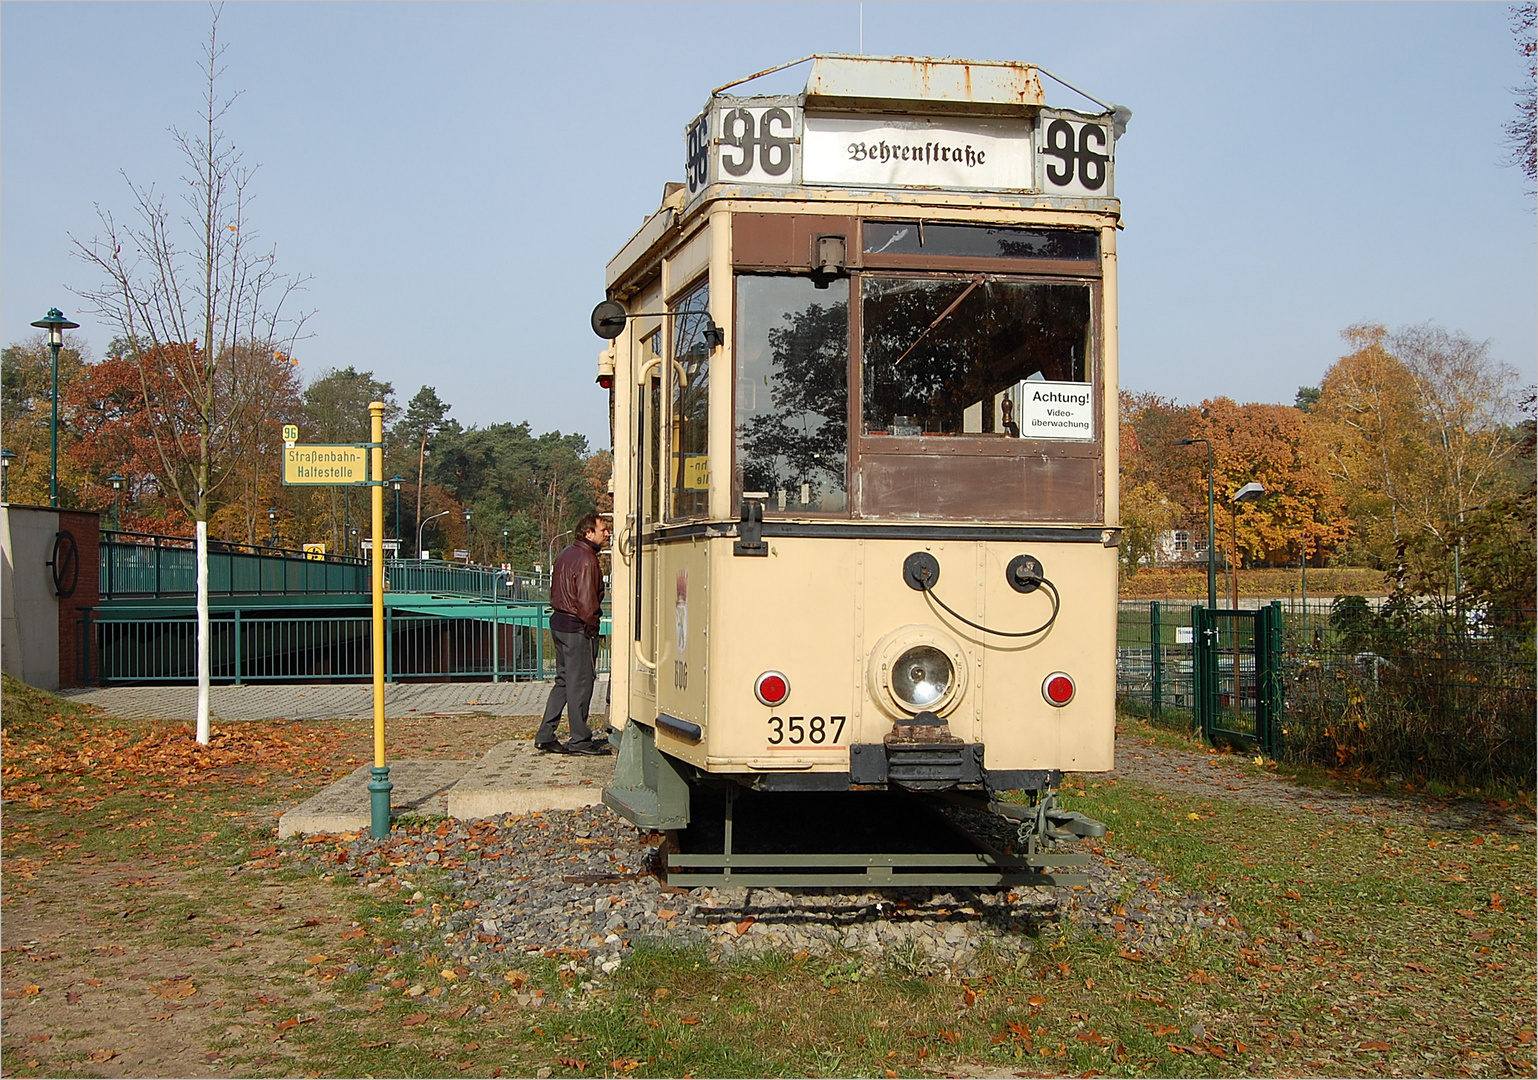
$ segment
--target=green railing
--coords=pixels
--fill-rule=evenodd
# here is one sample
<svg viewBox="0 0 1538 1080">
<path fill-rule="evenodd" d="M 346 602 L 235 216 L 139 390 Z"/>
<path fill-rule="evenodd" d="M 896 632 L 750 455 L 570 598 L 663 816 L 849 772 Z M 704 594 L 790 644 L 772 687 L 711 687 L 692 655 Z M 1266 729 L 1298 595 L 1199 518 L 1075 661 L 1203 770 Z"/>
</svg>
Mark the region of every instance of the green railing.
<svg viewBox="0 0 1538 1080">
<path fill-rule="evenodd" d="M 214 596 L 330 594 L 362 594 L 371 591 L 370 565 L 366 560 L 334 555 L 317 558 L 301 551 L 209 541 L 209 593 Z M 196 593 L 196 549 L 191 538 L 104 531 L 100 547 L 99 589 L 102 599 L 191 596 Z M 539 574 L 430 560 L 386 559 L 386 588 L 390 591 L 521 601 L 548 601 L 548 584 Z"/>
<path fill-rule="evenodd" d="M 369 592 L 369 566 L 360 560 L 332 556 L 324 560 L 307 558 L 303 552 L 245 547 L 210 540 L 209 561 L 209 593 L 214 596 L 247 595 L 344 594 Z M 127 597 L 191 596 L 196 593 L 196 550 L 192 539 L 123 532 L 103 532 L 100 547 L 99 589 L 103 600 Z"/>
<path fill-rule="evenodd" d="M 386 612 L 386 680 L 488 679 L 492 681 L 541 679 L 554 675 L 555 657 L 549 630 L 549 607 L 536 604 L 488 605 L 484 617 L 436 616 Z M 368 614 L 294 615 L 253 614 L 238 609 L 219 613 L 210 619 L 212 679 L 221 683 L 318 682 L 367 680 L 372 678 L 371 618 Z M 78 625 L 91 644 L 81 652 L 87 666 L 81 672 L 83 683 L 194 683 L 197 677 L 196 620 L 185 616 L 114 616 L 87 612 Z M 609 671 L 608 636 L 600 638 L 599 671 Z"/>
<path fill-rule="evenodd" d="M 386 560 L 387 588 L 392 591 L 523 601 L 548 601 L 548 588 L 539 575 L 523 571 L 505 571 L 501 569 L 430 560 Z"/>
</svg>

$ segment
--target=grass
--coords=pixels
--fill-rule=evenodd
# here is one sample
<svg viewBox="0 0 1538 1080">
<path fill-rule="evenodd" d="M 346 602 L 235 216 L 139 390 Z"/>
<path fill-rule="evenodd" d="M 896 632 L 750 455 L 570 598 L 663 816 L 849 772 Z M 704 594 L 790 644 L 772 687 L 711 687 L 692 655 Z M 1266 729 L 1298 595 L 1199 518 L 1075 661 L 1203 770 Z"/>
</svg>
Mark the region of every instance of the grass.
<svg viewBox="0 0 1538 1080">
<path fill-rule="evenodd" d="M 4 686 L 5 818 L 3 871 L 8 944 L 28 937 L 31 918 L 85 927 L 59 959 L 36 963 L 13 951 L 1 958 L 7 989 L 40 983 L 37 1013 L 24 997 L 5 1001 L 0 1066 L 7 1075 L 92 1075 L 115 1068 L 90 1059 L 105 1029 L 76 1021 L 61 1002 L 68 967 L 92 970 L 128 1014 L 148 1000 L 156 1011 L 133 1030 L 183 1022 L 196 1058 L 232 1075 L 529 1075 L 546 1068 L 555 1076 L 928 1075 L 938 1071 L 1142 1075 L 1532 1075 L 1535 853 L 1532 835 L 1446 833 L 1410 824 L 1385 826 L 1081 776 L 1070 805 L 1109 823 L 1108 857 L 1138 856 L 1162 868 L 1161 892 L 1223 894 L 1238 925 L 1230 939 L 1196 932 L 1163 954 L 1143 955 L 1128 939 L 1088 937 L 1070 923 L 1048 923 L 1021 956 L 984 953 L 975 979 L 937 977 L 902 949 L 882 957 L 768 954 L 729 963 L 657 940 L 642 942 L 602 987 L 584 995 L 559 957 L 505 957 L 488 982 L 449 968 L 441 937 L 406 930 L 405 919 L 451 901 L 440 876 L 412 876 L 421 894 L 382 895 L 284 858 L 298 843 L 272 844 L 272 801 L 310 791 L 347 762 L 317 754 L 307 736 L 335 740 L 327 724 L 252 727 L 249 737 L 269 744 L 233 763 L 186 772 L 179 752 L 154 756 L 168 725 L 95 716 L 7 680 Z M 200 991 L 182 1003 L 145 995 L 145 956 L 165 959 L 156 976 L 190 974 Z M 1185 736 L 1137 725 L 1131 730 L 1176 750 L 1194 748 Z M 129 770 L 111 757 L 147 744 L 149 767 Z M 228 957 L 261 948 L 271 965 L 250 971 Z M 533 1010 L 518 999 L 534 992 L 551 1004 Z M 175 1071 L 172 1056 L 142 1071 Z M 287 776 L 313 768 L 292 788 Z"/>
</svg>

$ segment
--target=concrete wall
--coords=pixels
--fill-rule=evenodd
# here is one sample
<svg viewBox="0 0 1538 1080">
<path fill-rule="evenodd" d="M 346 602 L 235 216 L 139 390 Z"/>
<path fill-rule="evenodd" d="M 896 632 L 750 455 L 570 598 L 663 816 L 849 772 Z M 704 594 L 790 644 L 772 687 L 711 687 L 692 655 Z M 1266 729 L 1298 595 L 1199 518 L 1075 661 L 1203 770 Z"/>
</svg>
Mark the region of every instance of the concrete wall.
<svg viewBox="0 0 1538 1080">
<path fill-rule="evenodd" d="M 81 682 L 81 607 L 95 607 L 99 602 L 99 516 L 98 512 L 7 504 L 0 505 L 0 648 L 0 664 L 5 672 L 45 691 Z M 76 542 L 78 572 L 72 596 L 58 598 L 51 566 L 56 538 L 61 531 L 68 531 Z"/>
<path fill-rule="evenodd" d="M 48 565 L 59 526 L 59 510 L 9 504 L 0 507 L 0 545 L 3 549 L 3 623 L 0 627 L 0 649 L 5 672 L 33 686 L 49 691 L 59 688 L 58 624 L 60 607 Z"/>
</svg>

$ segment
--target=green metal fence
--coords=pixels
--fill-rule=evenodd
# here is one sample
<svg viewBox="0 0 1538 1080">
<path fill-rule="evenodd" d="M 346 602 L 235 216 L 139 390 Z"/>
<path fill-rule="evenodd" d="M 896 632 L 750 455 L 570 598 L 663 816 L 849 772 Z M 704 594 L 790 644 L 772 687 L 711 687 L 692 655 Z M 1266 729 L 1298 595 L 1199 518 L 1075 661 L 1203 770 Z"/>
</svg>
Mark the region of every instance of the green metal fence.
<svg viewBox="0 0 1538 1080">
<path fill-rule="evenodd" d="M 1399 775 L 1530 780 L 1535 767 L 1535 639 L 1532 613 L 1440 608 L 1435 605 L 1347 597 L 1310 603 L 1308 610 L 1274 601 L 1260 609 L 1208 612 L 1201 607 L 1130 601 L 1121 606 L 1118 628 L 1117 694 L 1120 707 L 1174 726 L 1252 743 L 1274 757 L 1286 756 L 1334 766 L 1359 766 Z M 1203 655 L 1204 632 L 1210 632 L 1211 650 Z"/>
<path fill-rule="evenodd" d="M 549 631 L 549 606 L 537 604 L 489 606 L 484 617 L 452 617 L 386 612 L 386 681 L 487 679 L 494 681 L 550 678 L 555 672 L 555 655 Z M 316 682 L 372 680 L 371 615 L 341 612 L 299 615 L 244 612 L 238 609 L 219 613 L 210 619 L 212 680 L 223 683 Z M 83 683 L 180 683 L 197 681 L 196 619 L 186 616 L 97 614 L 82 619 L 78 626 L 87 640 Z M 609 671 L 608 636 L 600 637 L 599 672 Z"/>
<path fill-rule="evenodd" d="M 1153 601 L 1149 602 L 1124 602 L 1119 609 L 1117 640 L 1117 697 L 1122 706 L 1144 715 L 1186 725 L 1192 725 L 1195 687 L 1190 605 L 1172 606 Z"/>
<path fill-rule="evenodd" d="M 211 595 L 270 595 L 363 593 L 370 591 L 369 566 L 359 560 L 333 557 L 323 561 L 305 557 L 303 552 L 243 548 L 211 541 L 209 555 L 209 591 Z M 124 532 L 103 532 L 100 547 L 99 589 L 103 600 L 126 596 L 151 597 L 196 594 L 196 548 L 190 539 Z"/>
<path fill-rule="evenodd" d="M 210 541 L 209 590 L 211 596 L 266 595 L 361 594 L 371 592 L 371 566 L 366 560 L 332 555 L 320 559 L 301 551 Z M 141 533 L 104 531 L 100 548 L 99 588 L 102 599 L 191 596 L 196 593 L 196 550 L 192 539 Z M 510 601 L 548 601 L 548 575 L 433 560 L 385 559 L 386 589 L 393 592 L 408 592 Z"/>
</svg>

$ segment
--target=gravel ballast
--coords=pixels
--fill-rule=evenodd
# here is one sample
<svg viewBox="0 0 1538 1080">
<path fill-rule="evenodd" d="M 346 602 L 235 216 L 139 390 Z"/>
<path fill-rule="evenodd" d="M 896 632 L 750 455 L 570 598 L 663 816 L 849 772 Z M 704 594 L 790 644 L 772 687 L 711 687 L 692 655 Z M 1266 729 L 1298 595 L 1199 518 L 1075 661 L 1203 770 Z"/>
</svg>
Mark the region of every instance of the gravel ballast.
<svg viewBox="0 0 1538 1080">
<path fill-rule="evenodd" d="M 671 947 L 702 947 L 715 963 L 765 951 L 835 957 L 869 966 L 892 965 L 912 974 L 972 975 L 983 952 L 1023 965 L 1042 926 L 1056 922 L 1070 935 L 1098 935 L 1119 940 L 1132 957 L 1152 956 L 1191 936 L 1243 936 L 1222 898 L 1176 891 L 1154 865 L 1105 851 L 1098 842 L 1081 845 L 1091 853 L 1088 886 L 1029 887 L 1006 890 L 953 889 L 857 890 L 700 887 L 688 890 L 667 886 L 658 873 L 660 834 L 643 832 L 604 806 L 462 822 L 399 823 L 386 841 L 355 834 L 314 837 L 246 864 L 251 871 L 296 862 L 323 865 L 328 874 L 347 874 L 381 896 L 416 904 L 402 928 L 444 960 L 493 981 L 527 957 L 553 957 L 590 986 L 619 967 L 637 943 L 648 941 Z"/>
</svg>

